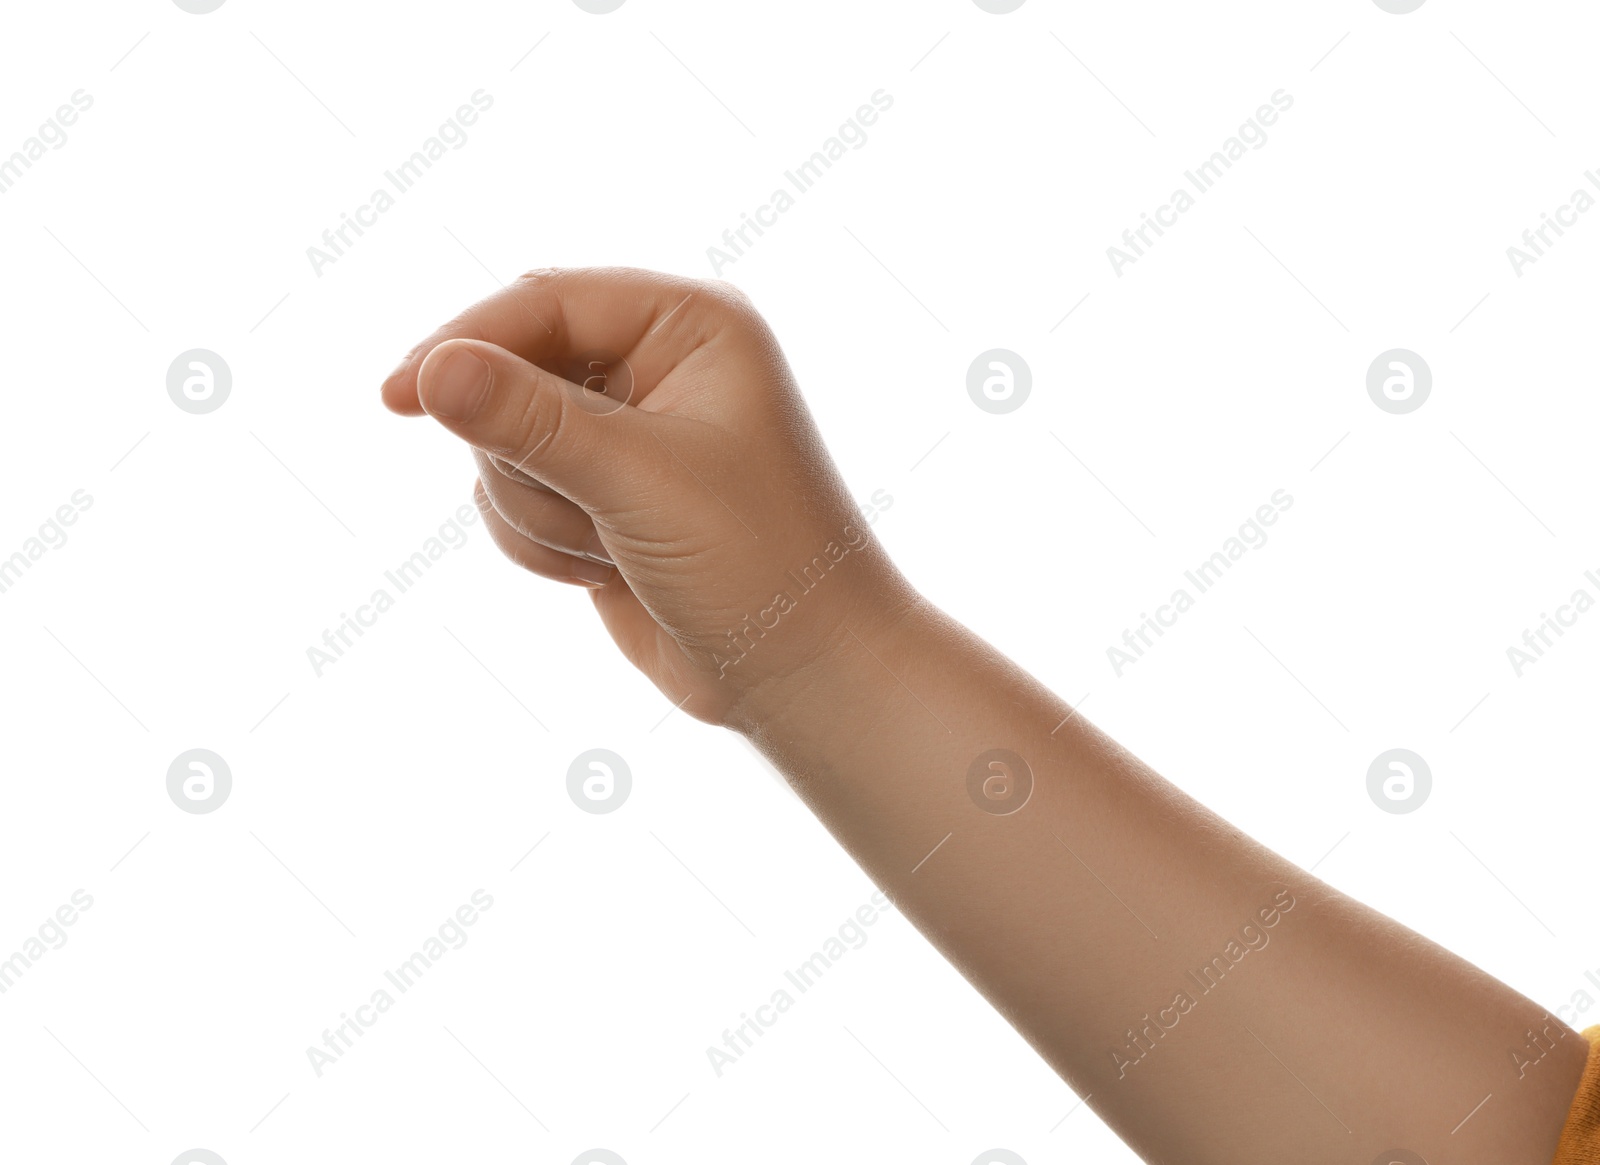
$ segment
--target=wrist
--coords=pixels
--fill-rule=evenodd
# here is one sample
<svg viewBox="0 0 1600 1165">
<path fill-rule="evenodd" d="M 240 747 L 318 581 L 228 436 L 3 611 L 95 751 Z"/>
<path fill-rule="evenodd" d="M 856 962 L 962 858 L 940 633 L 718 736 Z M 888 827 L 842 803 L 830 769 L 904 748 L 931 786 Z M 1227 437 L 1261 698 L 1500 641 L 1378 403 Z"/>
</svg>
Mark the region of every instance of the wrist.
<svg viewBox="0 0 1600 1165">
<path fill-rule="evenodd" d="M 931 606 L 891 565 L 885 574 L 846 596 L 836 608 L 810 627 L 810 640 L 791 666 L 768 674 L 748 687 L 731 703 L 723 719 L 723 726 L 739 733 L 760 748 L 764 740 L 841 729 L 839 708 L 891 680 L 866 644 L 883 643 L 923 617 Z"/>
</svg>

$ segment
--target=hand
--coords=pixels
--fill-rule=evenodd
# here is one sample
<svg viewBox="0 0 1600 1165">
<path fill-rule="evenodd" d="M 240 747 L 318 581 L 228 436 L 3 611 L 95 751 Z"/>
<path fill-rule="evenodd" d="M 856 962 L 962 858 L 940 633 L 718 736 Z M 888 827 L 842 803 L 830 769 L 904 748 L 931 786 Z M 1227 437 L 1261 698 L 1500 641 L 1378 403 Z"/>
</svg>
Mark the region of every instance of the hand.
<svg viewBox="0 0 1600 1165">
<path fill-rule="evenodd" d="M 588 586 L 606 629 L 626 657 L 687 713 L 715 724 L 737 724 L 757 692 L 776 695 L 863 624 L 892 619 L 915 598 L 873 537 L 822 444 L 775 337 L 745 296 L 732 286 L 623 268 L 533 271 L 444 326 L 413 350 L 382 386 L 386 405 L 405 415 L 429 414 L 472 446 L 479 470 L 476 498 L 494 541 L 511 560 L 542 577 Z"/>
</svg>

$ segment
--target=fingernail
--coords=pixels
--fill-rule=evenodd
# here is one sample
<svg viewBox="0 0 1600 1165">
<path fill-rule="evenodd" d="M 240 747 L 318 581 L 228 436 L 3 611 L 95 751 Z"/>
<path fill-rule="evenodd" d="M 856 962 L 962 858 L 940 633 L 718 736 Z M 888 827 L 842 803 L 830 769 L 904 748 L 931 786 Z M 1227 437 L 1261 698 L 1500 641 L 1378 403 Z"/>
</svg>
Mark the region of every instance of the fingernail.
<svg viewBox="0 0 1600 1165">
<path fill-rule="evenodd" d="M 590 557 L 609 566 L 615 566 L 597 531 L 591 535 L 584 552 Z"/>
<path fill-rule="evenodd" d="M 596 587 L 603 586 L 609 582 L 614 573 L 613 568 L 596 562 L 588 562 L 581 560 L 575 560 L 572 570 L 573 577 L 580 581 Z"/>
<path fill-rule="evenodd" d="M 429 413 L 449 420 L 464 421 L 471 419 L 487 394 L 491 379 L 489 366 L 468 348 L 456 347 L 448 350 L 442 361 L 428 374 L 426 392 L 423 402 Z"/>
</svg>

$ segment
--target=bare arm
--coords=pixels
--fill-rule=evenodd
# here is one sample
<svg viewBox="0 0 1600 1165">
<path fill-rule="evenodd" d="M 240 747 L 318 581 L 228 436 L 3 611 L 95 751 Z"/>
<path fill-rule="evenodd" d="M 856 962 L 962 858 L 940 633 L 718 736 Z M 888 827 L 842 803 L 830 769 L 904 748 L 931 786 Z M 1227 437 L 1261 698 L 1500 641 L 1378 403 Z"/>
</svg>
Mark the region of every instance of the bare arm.
<svg viewBox="0 0 1600 1165">
<path fill-rule="evenodd" d="M 883 625 L 861 625 L 814 668 L 758 696 L 739 723 L 876 882 L 1111 1127 L 1148 1161 L 1370 1163 L 1387 1150 L 1408 1149 L 1428 1161 L 1549 1163 L 1588 1051 L 1583 1039 L 1525 998 L 1456 956 L 1326 885 L 1240 833 L 1127 753 L 1007 659 L 935 610 L 913 599 Z"/>
<path fill-rule="evenodd" d="M 811 422 L 776 341 L 749 303 L 727 286 L 614 270 L 535 273 L 475 308 L 422 343 L 385 384 L 385 401 L 405 414 L 426 411 L 474 448 L 486 524 L 505 554 L 535 574 L 585 586 L 618 648 L 689 714 L 742 732 L 772 759 L 835 836 L 929 938 L 1125 1140 L 1149 1161 L 1367 1163 L 1394 1149 L 1434 1161 L 1542 1165 L 1550 1160 L 1588 1052 L 1582 1038 L 1519 994 L 1415 933 L 1335 891 L 1235 830 L 1110 741 L 1026 673 L 919 597 L 863 526 Z"/>
</svg>

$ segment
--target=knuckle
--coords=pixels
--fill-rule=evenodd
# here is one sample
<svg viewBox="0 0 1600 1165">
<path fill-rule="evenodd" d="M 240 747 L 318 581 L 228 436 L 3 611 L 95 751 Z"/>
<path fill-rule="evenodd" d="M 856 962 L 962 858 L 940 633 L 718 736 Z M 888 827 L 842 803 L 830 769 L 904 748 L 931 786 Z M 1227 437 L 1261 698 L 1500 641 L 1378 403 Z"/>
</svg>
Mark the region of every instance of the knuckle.
<svg viewBox="0 0 1600 1165">
<path fill-rule="evenodd" d="M 710 281 L 711 285 L 717 288 L 726 296 L 739 303 L 753 307 L 753 301 L 742 288 L 730 281 L 718 279 Z"/>
<path fill-rule="evenodd" d="M 519 285 L 528 286 L 537 286 L 554 282 L 562 275 L 562 268 L 546 268 L 530 269 L 517 277 L 516 281 Z"/>
<path fill-rule="evenodd" d="M 759 317 L 753 300 L 743 289 L 726 280 L 709 280 L 704 283 L 703 288 L 705 293 L 726 309 L 741 317 Z"/>
<path fill-rule="evenodd" d="M 528 383 L 511 425 L 512 444 L 507 453 L 519 468 L 537 464 L 538 456 L 553 446 L 559 447 L 563 432 L 569 425 L 567 394 L 547 384 L 542 384 L 536 374 Z"/>
<path fill-rule="evenodd" d="M 460 312 L 435 331 L 435 333 L 417 345 L 413 350 L 413 355 L 432 349 L 447 341 L 455 339 L 466 339 L 478 341 L 483 339 L 473 307 Z"/>
<path fill-rule="evenodd" d="M 687 306 L 677 313 L 677 317 L 684 317 L 686 325 L 696 320 L 701 331 L 709 335 L 730 329 L 740 332 L 758 334 L 765 329 L 766 323 L 750 296 L 741 288 L 725 280 L 701 279 L 687 283 L 684 290 L 693 296 L 695 310 L 691 313 Z"/>
</svg>

